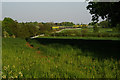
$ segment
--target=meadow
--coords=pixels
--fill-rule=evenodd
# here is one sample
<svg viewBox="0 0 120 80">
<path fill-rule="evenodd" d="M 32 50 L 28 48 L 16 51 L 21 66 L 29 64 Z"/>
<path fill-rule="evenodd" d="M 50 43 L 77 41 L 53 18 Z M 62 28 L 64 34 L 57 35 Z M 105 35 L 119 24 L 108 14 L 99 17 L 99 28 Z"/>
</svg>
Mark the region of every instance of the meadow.
<svg viewBox="0 0 120 80">
<path fill-rule="evenodd" d="M 83 28 L 79 29 L 65 29 L 61 32 L 63 33 L 67 31 L 78 31 L 79 33 L 83 30 L 86 30 L 88 32 L 93 32 L 93 28 Z M 113 31 L 112 28 L 103 28 L 99 27 L 99 32 L 112 32 Z"/>
<path fill-rule="evenodd" d="M 120 56 L 119 51 L 120 53 L 119 47 L 120 49 L 120 41 L 118 40 L 91 40 L 71 39 L 63 39 L 45 38 L 27 39 L 27 42 L 25 39 L 15 38 L 3 38 L 2 43 L 2 78 L 75 78 L 120 78 L 120 60 L 119 58 Z"/>
<path fill-rule="evenodd" d="M 94 40 L 94 36 L 96 38 L 102 38 L 102 39 L 107 37 L 112 38 L 120 38 L 120 33 L 116 31 L 114 30 L 116 29 L 110 28 L 103 28 L 99 27 L 94 30 L 94 28 L 88 28 L 74 29 L 65 29 L 58 33 L 59 32 L 55 33 L 52 33 L 50 36 L 64 37 L 79 37 L 84 38 L 88 37 L 91 38 L 91 36 Z"/>
</svg>

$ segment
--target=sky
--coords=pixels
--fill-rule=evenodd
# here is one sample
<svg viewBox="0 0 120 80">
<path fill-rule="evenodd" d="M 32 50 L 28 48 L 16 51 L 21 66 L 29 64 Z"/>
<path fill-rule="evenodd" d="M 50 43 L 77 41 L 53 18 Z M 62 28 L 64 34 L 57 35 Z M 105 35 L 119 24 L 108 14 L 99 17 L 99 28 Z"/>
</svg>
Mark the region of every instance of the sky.
<svg viewBox="0 0 120 80">
<path fill-rule="evenodd" d="M 2 3 L 0 1 L 0 20 L 2 20 Z"/>
<path fill-rule="evenodd" d="M 0 1 L 5 2 L 84 2 L 86 0 L 0 0 Z"/>
<path fill-rule="evenodd" d="M 87 9 L 86 10 L 86 6 L 89 4 L 85 2 L 2 2 L 2 19 L 4 19 L 4 17 L 9 17 L 13 19 L 18 21 L 19 22 L 31 22 L 29 21 L 35 22 L 33 21 L 42 22 L 66 22 L 64 21 L 69 22 L 74 22 L 75 24 L 80 23 L 82 23 L 87 24 L 91 22 L 91 15 Z"/>
</svg>

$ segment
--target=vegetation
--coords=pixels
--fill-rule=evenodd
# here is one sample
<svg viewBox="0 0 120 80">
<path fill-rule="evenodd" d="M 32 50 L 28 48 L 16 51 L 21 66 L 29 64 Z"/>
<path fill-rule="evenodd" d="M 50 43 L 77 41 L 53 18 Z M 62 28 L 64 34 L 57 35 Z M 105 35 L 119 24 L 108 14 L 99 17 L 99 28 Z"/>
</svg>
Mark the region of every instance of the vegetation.
<svg viewBox="0 0 120 80">
<path fill-rule="evenodd" d="M 93 32 L 96 33 L 100 32 L 99 31 L 99 29 L 96 23 L 93 28 Z"/>
<path fill-rule="evenodd" d="M 118 28 L 117 29 L 115 28 L 113 29 L 113 28 L 101 28 L 96 26 L 98 25 L 96 25 L 92 28 L 86 28 L 78 29 L 74 30 L 76 29 L 68 30 L 64 30 L 58 33 L 54 33 L 50 34 L 50 36 L 63 37 L 77 37 L 81 38 L 88 37 L 89 38 L 90 37 L 95 38 L 93 37 L 103 38 L 107 37 L 116 38 L 120 38 L 120 33 L 118 31 L 117 32 Z M 115 32 L 115 30 L 114 29 L 116 29 L 117 30 Z"/>
<path fill-rule="evenodd" d="M 81 25 L 77 26 L 79 25 L 75 25 L 71 22 L 63 22 L 59 24 L 62 25 L 60 28 L 70 27 L 81 27 L 81 29 L 82 30 L 69 30 L 64 32 L 56 33 L 56 30 L 52 28 L 54 27 L 52 26 L 57 26 L 58 24 L 59 23 L 54 23 L 50 22 L 46 23 L 30 22 L 23 23 L 22 21 L 22 23 L 18 23 L 17 21 L 10 18 L 4 18 L 4 20 L 2 22 L 2 36 L 5 37 L 12 37 L 16 38 L 14 37 L 23 38 L 30 38 L 28 37 L 36 36 L 41 34 L 45 34 L 45 36 L 67 36 L 82 37 L 119 37 L 120 35 L 119 31 L 120 31 L 119 27 L 119 23 L 116 27 L 115 26 L 109 34 L 109 32 L 100 31 L 100 29 L 104 30 L 105 29 L 109 29 L 107 30 L 112 29 L 108 27 L 108 23 L 107 21 L 103 21 L 99 23 L 95 24 L 93 22 L 88 25 L 92 25 L 94 27 L 92 28 L 87 28 L 89 27 L 87 24 L 87 27 L 84 23 L 82 26 L 82 28 Z M 112 32 L 113 32 L 115 33 L 110 33 Z"/>
<path fill-rule="evenodd" d="M 14 20 L 8 17 L 6 17 L 2 22 L 2 33 L 3 35 L 1 36 L 5 37 L 9 37 L 13 36 L 21 38 L 28 38 L 29 37 L 38 35 L 43 34 L 47 35 L 55 31 L 51 28 L 54 26 L 61 26 L 61 28 L 64 27 L 68 27 L 72 26 L 72 28 L 75 24 L 71 22 L 65 22 L 57 23 L 49 22 L 45 23 L 41 22 L 40 23 L 36 22 L 29 22 L 23 23 L 25 22 L 19 23 L 18 24 L 17 20 Z"/>
<path fill-rule="evenodd" d="M 59 23 L 55 23 L 56 26 L 71 26 L 76 25 L 72 22 L 63 22 Z"/>
<path fill-rule="evenodd" d="M 118 2 L 103 2 L 105 3 L 101 2 L 89 2 L 89 5 L 87 7 L 88 10 L 90 10 L 90 14 L 92 15 L 92 21 L 96 23 L 100 20 L 98 20 L 100 16 L 102 19 L 106 19 L 109 23 L 110 21 L 111 26 L 112 25 L 111 27 L 114 27 L 118 24 L 120 24 L 120 15 L 119 17 L 120 13 L 120 9 L 119 11 L 120 6 L 118 5 L 120 5 L 120 1 Z"/>
<path fill-rule="evenodd" d="M 117 24 L 117 26 L 113 28 L 114 33 L 115 32 L 119 32 L 120 34 L 120 24 Z"/>
<path fill-rule="evenodd" d="M 120 20 L 119 13 L 120 15 L 120 10 L 118 11 L 119 7 L 119 3 L 106 3 L 90 2 L 87 8 L 93 16 L 92 17 L 93 22 L 89 23 L 89 25 L 83 24 L 82 25 L 78 24 L 76 25 L 72 22 L 65 22 L 57 23 L 49 22 L 45 23 L 41 22 L 40 23 L 36 22 L 26 22 L 18 23 L 17 21 L 10 18 L 5 18 L 2 22 L 2 36 L 5 38 L 2 38 L 2 78 L 6 79 L 7 78 L 75 78 L 73 79 L 80 78 L 116 78 L 116 79 L 120 78 L 120 53 L 119 55 L 120 49 Z M 57 30 L 51 28 L 60 28 L 60 27 L 57 26 L 66 27 L 79 27 L 79 29 L 70 29 L 72 30 L 67 29 L 57 32 Z M 35 36 L 43 34 L 46 35 L 38 38 L 31 39 L 29 38 Z M 97 23 L 99 17 L 103 17 L 101 18 L 106 20 L 99 23 Z M 91 26 L 93 27 L 88 27 Z"/>
<path fill-rule="evenodd" d="M 109 28 L 110 26 L 108 22 L 109 21 L 100 21 L 102 22 L 98 23 L 99 26 L 103 28 Z"/>
<path fill-rule="evenodd" d="M 14 38 L 16 39 L 10 38 L 3 38 L 3 41 L 2 46 L 3 44 L 2 53 L 3 51 L 2 58 L 2 62 L 3 62 L 2 66 L 3 70 L 2 68 L 3 73 L 2 78 L 120 78 L 120 69 L 119 52 L 120 42 L 118 41 L 111 41 L 113 42 L 107 41 L 97 41 L 92 42 L 94 41 L 71 40 L 67 40 L 63 39 L 64 40 L 48 39 L 40 39 L 28 40 L 28 42 L 27 43 L 24 39 Z"/>
<path fill-rule="evenodd" d="M 6 37 L 7 35 L 10 36 L 15 35 L 16 37 L 25 38 L 32 36 L 35 36 L 42 33 L 46 33 L 51 31 L 51 25 L 52 27 L 51 23 L 44 23 L 30 22 L 23 23 L 22 21 L 22 23 L 18 23 L 15 19 L 15 22 L 13 19 L 9 18 L 4 18 L 4 20 L 2 22 L 2 27 L 3 37 Z"/>
<path fill-rule="evenodd" d="M 37 38 L 43 39 L 41 38 L 46 39 L 75 39 L 88 40 L 120 40 L 120 38 L 118 37 L 76 37 L 72 36 L 74 37 L 70 36 L 65 37 L 67 36 L 42 36 Z"/>
</svg>

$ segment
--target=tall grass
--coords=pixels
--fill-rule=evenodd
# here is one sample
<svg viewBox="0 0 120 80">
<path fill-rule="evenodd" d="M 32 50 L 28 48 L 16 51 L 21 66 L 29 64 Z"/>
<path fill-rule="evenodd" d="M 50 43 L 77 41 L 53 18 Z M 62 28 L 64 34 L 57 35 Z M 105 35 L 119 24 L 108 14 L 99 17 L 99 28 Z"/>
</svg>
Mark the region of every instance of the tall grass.
<svg viewBox="0 0 120 80">
<path fill-rule="evenodd" d="M 2 55 L 3 67 L 2 65 L 3 70 L 2 73 L 3 71 L 2 77 L 5 78 L 120 78 L 120 60 L 115 59 L 111 57 L 107 58 L 107 57 L 100 59 L 97 57 L 93 56 L 93 52 L 85 51 L 83 52 L 82 48 L 79 48 L 75 46 L 73 46 L 69 44 L 53 43 L 49 43 L 48 45 L 47 41 L 44 41 L 45 44 L 38 42 L 40 41 L 34 40 L 30 40 L 29 42 L 30 46 L 26 45 L 26 41 L 23 39 L 15 38 L 17 39 L 7 38 L 3 38 L 3 44 Z"/>
</svg>

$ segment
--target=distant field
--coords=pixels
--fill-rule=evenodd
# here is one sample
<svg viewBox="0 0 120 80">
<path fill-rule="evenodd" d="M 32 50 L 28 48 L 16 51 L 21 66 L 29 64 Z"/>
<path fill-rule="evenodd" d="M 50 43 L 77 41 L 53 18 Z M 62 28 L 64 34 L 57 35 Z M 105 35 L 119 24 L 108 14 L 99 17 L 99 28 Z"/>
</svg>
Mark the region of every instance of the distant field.
<svg viewBox="0 0 120 80">
<path fill-rule="evenodd" d="M 76 31 L 80 33 L 82 29 L 83 30 L 88 30 L 88 32 L 92 32 L 94 30 L 91 28 L 82 28 L 80 29 L 65 29 L 62 31 L 60 32 L 63 33 L 69 31 Z"/>
<path fill-rule="evenodd" d="M 68 30 L 73 31 L 79 31 L 79 32 L 83 30 L 87 30 L 89 32 L 93 32 L 93 28 L 82 28 L 80 29 L 65 29 L 61 32 L 70 31 Z M 112 32 L 112 28 L 99 28 L 99 32 Z"/>
<path fill-rule="evenodd" d="M 25 39 L 14 38 L 16 39 L 10 38 L 3 38 L 2 47 L 2 70 L 3 72 L 2 77 L 5 78 L 120 78 L 120 59 L 119 61 L 120 53 L 119 55 L 120 49 L 120 41 L 102 40 L 88 40 L 68 39 L 58 39 L 44 38 L 28 39 L 28 41 L 23 40 Z"/>
<path fill-rule="evenodd" d="M 119 32 L 115 32 L 112 28 L 98 28 L 98 30 L 96 33 L 95 30 L 92 28 L 83 28 L 79 29 L 65 29 L 58 31 L 55 32 L 57 33 L 52 33 L 48 36 L 57 37 L 55 38 L 63 37 L 61 38 L 66 38 L 71 39 L 69 38 L 76 39 L 93 39 L 94 40 L 95 39 L 99 40 L 97 39 L 101 40 L 103 39 L 104 40 L 119 40 L 120 38 L 120 33 Z"/>
</svg>

